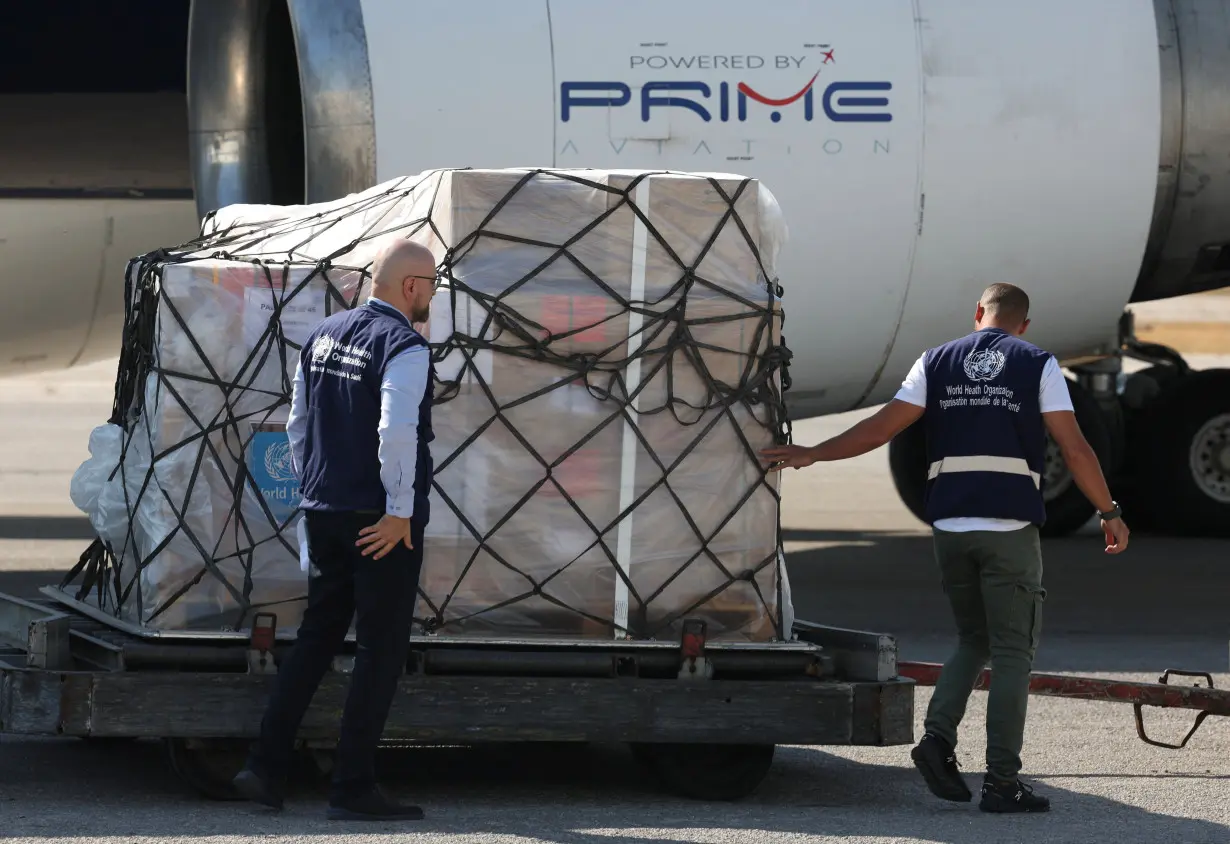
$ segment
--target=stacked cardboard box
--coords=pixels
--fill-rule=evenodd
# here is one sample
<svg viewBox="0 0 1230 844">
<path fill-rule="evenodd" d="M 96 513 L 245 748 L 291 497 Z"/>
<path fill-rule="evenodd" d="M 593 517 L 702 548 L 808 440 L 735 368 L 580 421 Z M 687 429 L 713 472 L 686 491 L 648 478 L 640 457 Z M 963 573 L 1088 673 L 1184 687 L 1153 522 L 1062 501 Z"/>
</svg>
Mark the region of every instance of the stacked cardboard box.
<svg viewBox="0 0 1230 844">
<path fill-rule="evenodd" d="M 778 540 L 775 478 L 765 479 L 755 451 L 772 443 L 780 409 L 747 389 L 747 378 L 779 382 L 766 356 L 780 340 L 780 314 L 770 281 L 782 232 L 771 195 L 757 182 L 733 177 L 605 171 L 433 171 L 332 203 L 289 209 L 238 206 L 220 211 L 200 241 L 168 260 L 155 258 L 162 282 L 143 411 L 125 439 L 145 444 L 119 455 L 100 446 L 91 471 L 123 461 L 129 479 L 102 483 L 102 494 L 79 495 L 137 596 L 108 592 L 103 608 L 142 626 L 163 629 L 243 628 L 256 610 L 271 606 L 283 632 L 292 632 L 301 615 L 306 585 L 297 554 L 294 478 L 286 466 L 285 413 L 299 342 L 317 319 L 359 300 L 372 256 L 392 237 L 410 237 L 435 251 L 444 276 L 427 329 L 437 357 L 434 457 L 437 469 L 418 614 L 432 628 L 458 635 L 672 636 L 682 616 L 705 618 L 714 637 L 770 639 L 789 610 Z M 155 479 L 128 510 L 133 531 L 115 520 L 117 494 L 147 473 Z"/>
<path fill-rule="evenodd" d="M 759 259 L 762 188 L 758 183 L 675 175 L 606 174 L 602 189 L 545 181 L 528 183 L 488 220 L 521 173 L 451 173 L 450 212 L 436 222 L 464 242 L 455 266 L 457 313 L 443 303 L 454 298 L 443 290 L 434 309 L 433 342 L 441 342 L 453 328 L 500 348 L 466 371 L 456 397 L 437 405 L 437 464 L 458 452 L 437 479 L 460 515 L 433 510 L 425 590 L 445 632 L 667 635 L 681 613 L 708 618 L 713 634 L 770 638 L 778 611 L 777 504 L 754 453 L 773 441 L 765 405 L 756 416 L 743 401 L 723 399 L 747 374 L 754 376 L 781 328 Z M 546 340 L 544 361 L 528 362 L 510 351 L 530 355 Z M 459 349 L 445 377 L 458 378 Z M 494 417 L 477 441 L 466 442 L 476 429 Z M 465 488 L 467 494 L 456 500 L 447 491 Z M 618 588 L 623 570 L 632 588 Z"/>
<path fill-rule="evenodd" d="M 293 528 L 298 491 L 285 432 L 287 397 L 297 358 L 296 347 L 319 320 L 344 306 L 325 290 L 355 294 L 362 279 L 358 273 L 207 259 L 161 266 L 150 372 L 143 379 L 132 428 L 126 438 L 110 437 L 111 449 L 97 449 L 91 439 L 91 457 L 74 478 L 74 501 L 92 475 L 100 488 L 87 511 L 100 535 L 118 556 L 118 584 L 90 599 L 123 620 L 157 630 L 225 629 L 250 622 L 252 612 L 267 608 L 293 626 L 302 614 L 306 589 L 298 567 Z"/>
</svg>

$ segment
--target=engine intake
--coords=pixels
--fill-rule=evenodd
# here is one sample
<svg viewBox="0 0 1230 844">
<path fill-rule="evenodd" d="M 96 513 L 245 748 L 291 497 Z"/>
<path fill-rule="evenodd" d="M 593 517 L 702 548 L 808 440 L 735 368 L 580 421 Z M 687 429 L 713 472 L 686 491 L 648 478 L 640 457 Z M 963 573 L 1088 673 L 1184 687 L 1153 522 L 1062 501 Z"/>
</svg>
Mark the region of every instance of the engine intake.
<svg viewBox="0 0 1230 844">
<path fill-rule="evenodd" d="M 188 33 L 188 98 L 190 154 L 197 210 L 200 215 L 233 203 L 301 204 L 325 201 L 370 187 L 376 180 L 375 133 L 367 43 L 359 0 L 193 0 Z"/>
</svg>

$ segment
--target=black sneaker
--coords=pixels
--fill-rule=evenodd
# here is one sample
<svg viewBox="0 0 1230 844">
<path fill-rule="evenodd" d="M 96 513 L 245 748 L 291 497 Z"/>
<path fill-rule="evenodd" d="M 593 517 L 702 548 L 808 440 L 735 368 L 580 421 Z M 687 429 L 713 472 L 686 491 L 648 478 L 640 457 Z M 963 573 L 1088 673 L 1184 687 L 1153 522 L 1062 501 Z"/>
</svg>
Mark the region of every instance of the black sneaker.
<svg viewBox="0 0 1230 844">
<path fill-rule="evenodd" d="M 943 740 L 931 734 L 925 734 L 920 742 L 911 752 L 911 757 L 933 794 L 941 799 L 956 802 L 971 802 L 972 793 L 960 773 L 954 750 Z"/>
<path fill-rule="evenodd" d="M 271 782 L 263 778 L 250 768 L 246 767 L 232 779 L 233 788 L 246 799 L 280 811 L 283 807 L 283 796 Z"/>
<path fill-rule="evenodd" d="M 410 820 L 421 820 L 425 815 L 420 807 L 396 803 L 388 798 L 377 788 L 356 797 L 331 799 L 327 812 L 328 819 L 335 820 L 389 821 Z"/>
<path fill-rule="evenodd" d="M 1031 786 L 1019 780 L 1002 781 L 988 775 L 984 778 L 979 809 L 985 812 L 998 813 L 1024 813 L 1049 811 L 1050 803 L 1048 798 L 1036 795 Z"/>
</svg>

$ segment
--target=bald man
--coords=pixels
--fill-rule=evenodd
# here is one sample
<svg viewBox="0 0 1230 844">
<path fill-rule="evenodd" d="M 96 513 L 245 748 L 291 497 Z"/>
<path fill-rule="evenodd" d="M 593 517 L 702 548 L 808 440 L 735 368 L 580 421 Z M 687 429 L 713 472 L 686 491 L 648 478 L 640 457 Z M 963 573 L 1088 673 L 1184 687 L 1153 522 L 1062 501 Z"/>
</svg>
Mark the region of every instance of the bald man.
<svg viewBox="0 0 1230 844">
<path fill-rule="evenodd" d="M 234 783 L 241 795 L 278 810 L 283 806 L 282 794 L 299 725 L 320 682 L 343 643 L 353 617 L 356 622 L 357 647 L 350 689 L 342 717 L 328 818 L 346 820 L 416 820 L 424 817 L 420 808 L 393 803 L 380 792 L 374 778 L 374 755 L 407 654 L 429 512 L 432 368 L 427 342 L 412 326 L 428 320 L 436 273 L 434 258 L 426 248 L 406 240 L 395 240 L 380 252 L 372 266 L 372 295 L 363 306 L 325 318 L 308 337 L 300 353 L 287 428 L 295 471 L 302 485 L 300 538 L 309 568 L 308 603 L 294 648 L 279 666 L 276 685 L 262 722 L 260 739 Z"/>
</svg>

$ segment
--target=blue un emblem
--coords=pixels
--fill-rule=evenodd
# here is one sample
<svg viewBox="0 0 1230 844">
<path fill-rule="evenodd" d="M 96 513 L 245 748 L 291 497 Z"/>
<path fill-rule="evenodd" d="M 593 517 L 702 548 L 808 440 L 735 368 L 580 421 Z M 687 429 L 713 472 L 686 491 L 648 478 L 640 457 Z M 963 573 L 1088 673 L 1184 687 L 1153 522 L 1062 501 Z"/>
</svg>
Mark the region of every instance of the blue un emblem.
<svg viewBox="0 0 1230 844">
<path fill-rule="evenodd" d="M 284 523 L 297 509 L 300 499 L 299 482 L 294 471 L 289 440 L 284 430 L 258 430 L 254 434 L 249 447 L 248 458 L 248 468 L 269 509 L 278 523 Z"/>
</svg>

